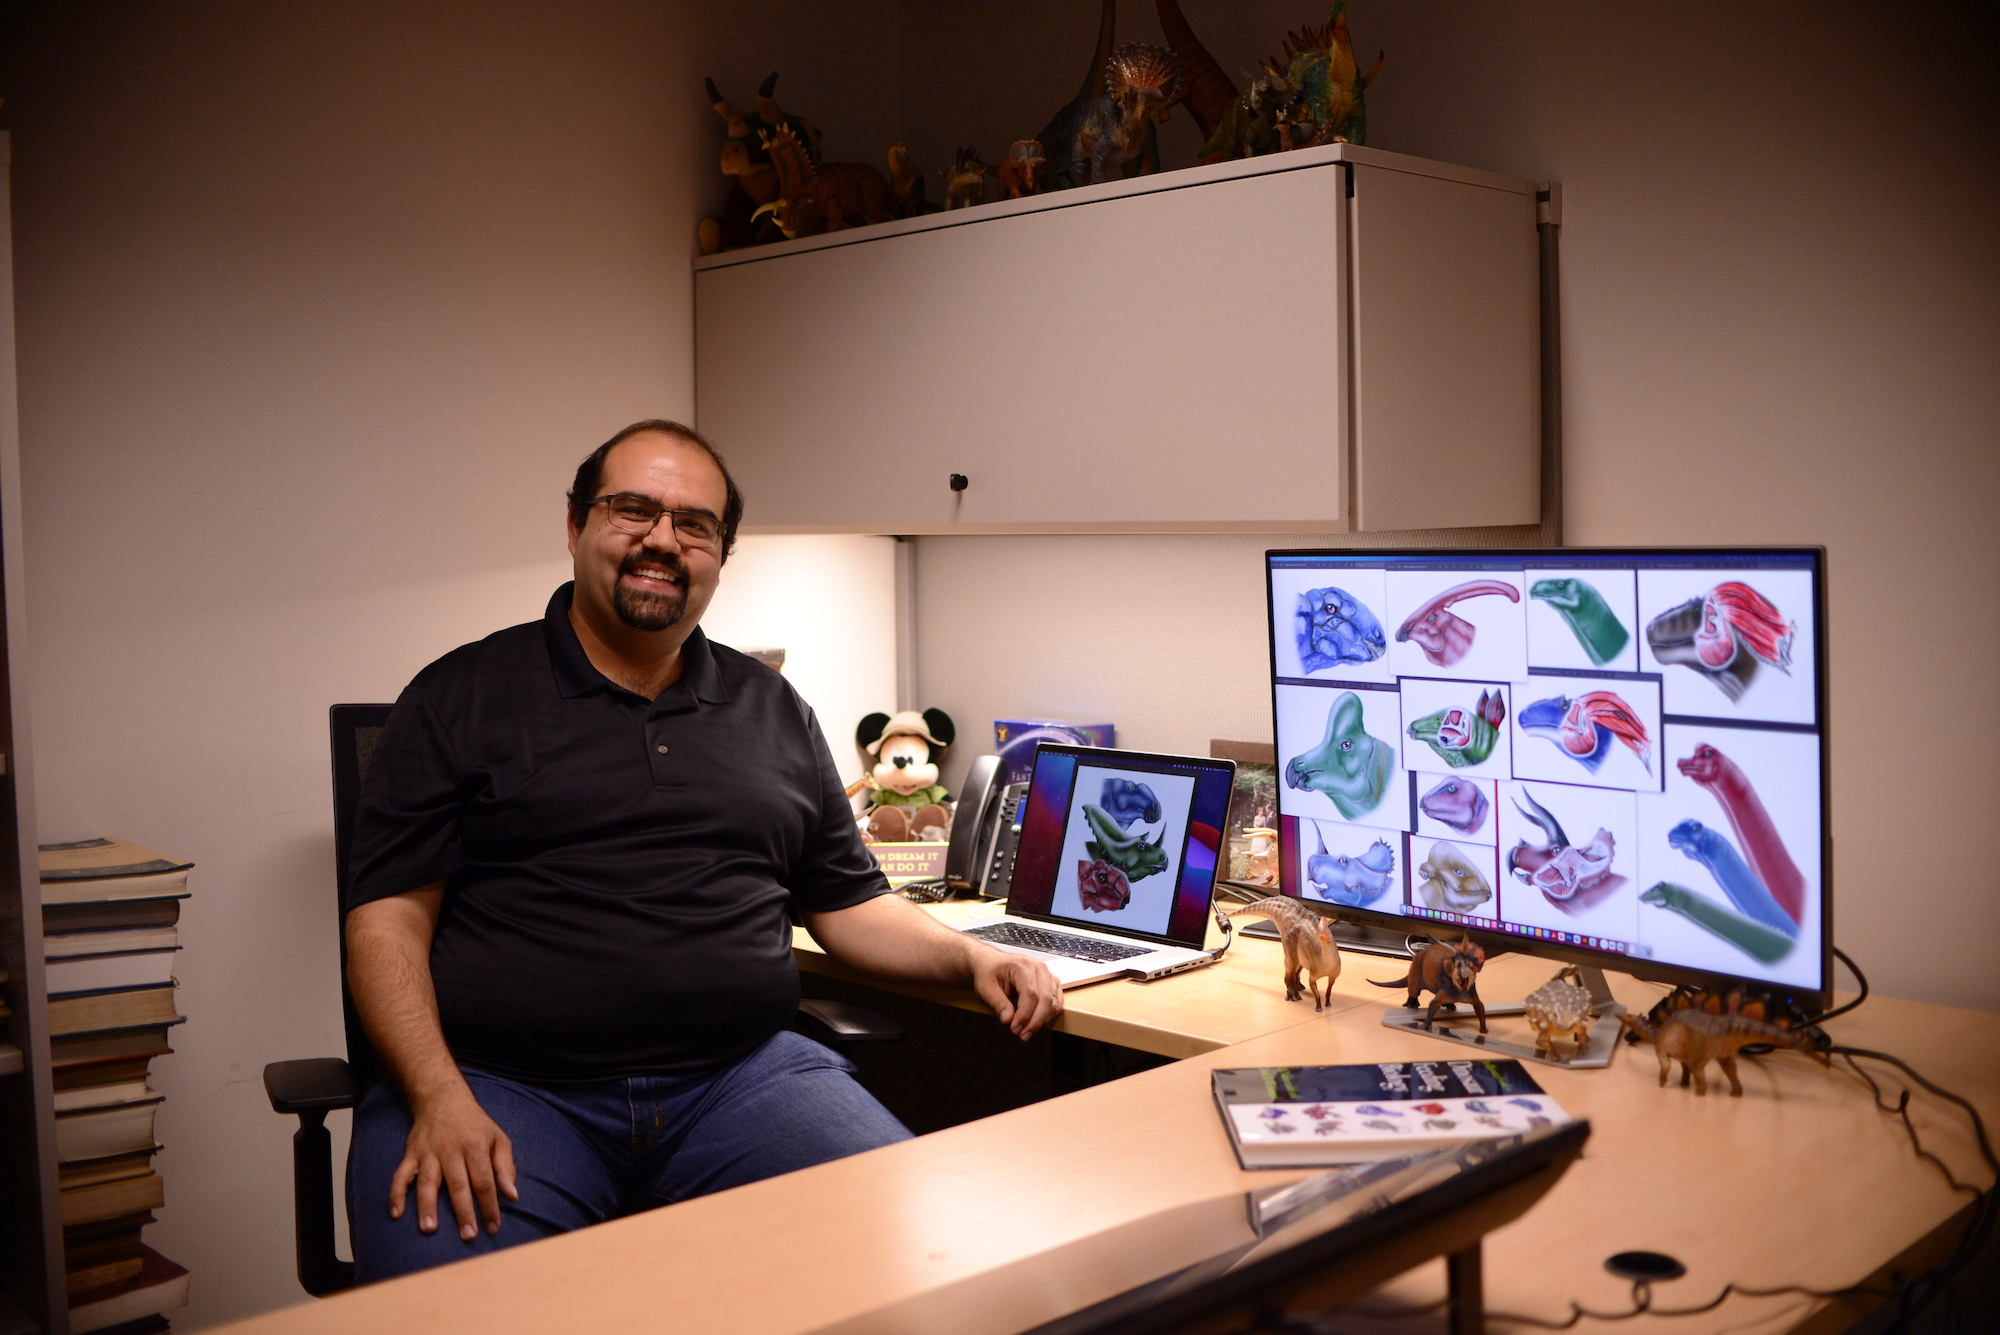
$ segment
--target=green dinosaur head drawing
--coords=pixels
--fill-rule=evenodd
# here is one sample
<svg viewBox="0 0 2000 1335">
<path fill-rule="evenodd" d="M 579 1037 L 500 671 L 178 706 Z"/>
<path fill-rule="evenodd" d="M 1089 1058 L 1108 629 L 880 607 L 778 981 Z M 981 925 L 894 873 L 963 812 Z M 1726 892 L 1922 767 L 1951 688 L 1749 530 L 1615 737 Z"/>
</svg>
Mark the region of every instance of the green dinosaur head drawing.
<svg viewBox="0 0 2000 1335">
<path fill-rule="evenodd" d="M 1108 863 L 1123 873 L 1129 882 L 1136 882 L 1164 870 L 1169 858 L 1163 847 L 1164 825 L 1149 843 L 1141 833 L 1127 834 L 1106 812 L 1094 805 L 1086 804 L 1081 810 L 1095 837 L 1084 845 L 1090 856 Z"/>
<path fill-rule="evenodd" d="M 1594 664 L 1603 665 L 1622 651 L 1629 640 L 1629 633 L 1594 586 L 1579 578 L 1562 577 L 1538 580 L 1529 587 L 1530 597 L 1546 602 L 1562 616 Z"/>
<path fill-rule="evenodd" d="M 1505 718 L 1504 700 L 1498 691 L 1482 692 L 1477 703 L 1471 710 L 1456 707 L 1444 709 L 1416 720 L 1409 725 L 1408 732 L 1412 738 L 1424 742 L 1449 765 L 1455 768 L 1478 764 L 1490 756 L 1499 738 L 1499 725 Z"/>
<path fill-rule="evenodd" d="M 1395 748 L 1365 732 L 1362 702 L 1354 692 L 1342 691 L 1329 709 L 1326 736 L 1318 747 L 1295 756 L 1287 765 L 1284 779 L 1290 788 L 1323 792 L 1347 820 L 1372 811 L 1381 801 L 1395 763 Z"/>
</svg>

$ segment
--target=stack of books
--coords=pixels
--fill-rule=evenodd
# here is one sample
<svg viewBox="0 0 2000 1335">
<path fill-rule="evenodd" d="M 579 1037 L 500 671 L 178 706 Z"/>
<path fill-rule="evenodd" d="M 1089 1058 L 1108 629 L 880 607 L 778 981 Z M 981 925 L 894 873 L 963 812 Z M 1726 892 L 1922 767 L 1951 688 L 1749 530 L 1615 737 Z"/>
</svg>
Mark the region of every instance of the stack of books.
<svg viewBox="0 0 2000 1335">
<path fill-rule="evenodd" d="M 169 1029 L 182 1022 L 173 997 L 179 914 L 190 865 L 113 838 L 39 846 L 56 1140 L 71 1326 L 76 1335 L 102 1331 L 130 1335 L 169 1329 L 163 1313 L 187 1303 L 188 1272 L 144 1245 L 140 1233 L 164 1204 L 163 1182 L 154 1166 L 156 1113 L 162 1100 L 147 1078 L 151 1059 L 170 1054 Z"/>
</svg>

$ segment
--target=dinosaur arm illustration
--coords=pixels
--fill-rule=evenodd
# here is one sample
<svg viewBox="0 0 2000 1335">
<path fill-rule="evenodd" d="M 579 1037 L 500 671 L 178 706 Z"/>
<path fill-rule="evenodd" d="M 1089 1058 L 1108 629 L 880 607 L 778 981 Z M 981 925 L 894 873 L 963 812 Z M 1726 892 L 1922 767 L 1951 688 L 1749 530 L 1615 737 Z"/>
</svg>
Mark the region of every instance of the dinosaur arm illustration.
<svg viewBox="0 0 2000 1335">
<path fill-rule="evenodd" d="M 1804 878 L 1779 835 L 1769 814 L 1743 770 L 1716 748 L 1705 743 L 1698 746 L 1692 756 L 1677 763 L 1681 773 L 1711 793 L 1721 805 L 1757 877 L 1796 925 L 1803 923 L 1806 887 Z"/>
<path fill-rule="evenodd" d="M 1774 964 L 1789 954 L 1796 944 L 1790 937 L 1767 927 L 1683 886 L 1662 881 L 1640 895 L 1641 902 L 1676 912 L 1764 964 Z"/>
<path fill-rule="evenodd" d="M 1793 937 L 1797 936 L 1800 927 L 1784 911 L 1730 843 L 1716 832 L 1690 818 L 1675 827 L 1668 834 L 1669 844 L 1708 869 L 1737 910 L 1766 926 Z"/>
</svg>

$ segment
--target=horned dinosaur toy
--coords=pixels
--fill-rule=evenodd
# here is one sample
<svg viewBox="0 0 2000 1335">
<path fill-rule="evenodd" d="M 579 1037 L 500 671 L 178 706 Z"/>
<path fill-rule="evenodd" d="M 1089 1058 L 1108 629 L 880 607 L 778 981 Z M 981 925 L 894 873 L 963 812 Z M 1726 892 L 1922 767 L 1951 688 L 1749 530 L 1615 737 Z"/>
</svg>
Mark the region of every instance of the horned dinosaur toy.
<svg viewBox="0 0 2000 1335">
<path fill-rule="evenodd" d="M 1479 1032 L 1488 1032 L 1483 1004 L 1476 991 L 1477 976 L 1485 960 L 1484 950 L 1470 942 L 1469 935 L 1455 945 L 1434 941 L 1413 958 L 1404 980 L 1391 982 L 1368 980 L 1376 986 L 1390 988 L 1407 987 L 1406 1008 L 1417 1009 L 1422 990 L 1434 993 L 1426 1014 L 1427 1022 L 1434 1023 L 1439 1009 L 1461 1001 L 1469 1002 L 1477 1015 Z"/>
<path fill-rule="evenodd" d="M 1083 108 L 1059 172 L 1082 183 L 1093 184 L 1134 174 L 1147 175 L 1160 171 L 1156 124 L 1165 120 L 1181 94 L 1185 77 L 1178 58 L 1168 49 L 1143 43 L 1124 43 L 1113 50 L 1105 68 L 1105 94 Z"/>
<path fill-rule="evenodd" d="M 957 149 L 951 167 L 938 169 L 946 181 L 946 211 L 974 206 L 984 202 L 985 190 L 985 176 L 992 169 L 980 159 L 976 147 L 965 146 Z"/>
<path fill-rule="evenodd" d="M 813 163 L 804 143 L 787 126 L 762 134 L 761 141 L 769 153 L 779 181 L 779 196 L 752 215 L 773 214 L 784 237 L 810 236 L 841 229 L 849 221 L 885 222 L 893 219 L 888 181 L 872 167 L 862 163 Z"/>
<path fill-rule="evenodd" d="M 1036 139 L 1016 140 L 1009 148 L 996 175 L 999 199 L 1010 200 L 1038 193 L 1042 176 L 1047 166 L 1043 147 Z"/>
<path fill-rule="evenodd" d="M 785 113 L 773 95 L 778 76 L 774 71 L 759 88 L 756 112 L 742 110 L 725 100 L 711 77 L 703 79 L 709 101 L 728 129 L 720 155 L 720 171 L 733 182 L 721 216 L 702 219 L 697 239 L 704 254 L 781 239 L 774 222 L 757 220 L 757 209 L 779 197 L 779 180 L 762 137 L 783 126 L 804 144 L 809 161 L 819 162 L 821 132 L 805 119 Z"/>
<path fill-rule="evenodd" d="M 1827 1061 L 1808 1036 L 1784 1024 L 1766 1022 L 1762 1002 L 1744 1003 L 1741 993 L 1732 993 L 1727 999 L 1708 994 L 1695 1004 L 1695 996 L 1677 992 L 1674 997 L 1684 997 L 1688 1003 L 1661 1016 L 1658 1006 L 1644 1019 L 1622 1012 L 1619 1019 L 1638 1037 L 1655 1045 L 1660 1064 L 1659 1085 L 1666 1085 L 1673 1060 L 1682 1062 L 1682 1087 L 1692 1082 L 1697 1097 L 1707 1093 L 1704 1068 L 1709 1061 L 1715 1061 L 1729 1081 L 1731 1097 L 1741 1097 L 1743 1091 L 1734 1058 L 1748 1044 L 1766 1044 L 1794 1049 Z"/>
<path fill-rule="evenodd" d="M 1228 911 L 1216 908 L 1218 923 L 1243 914 L 1261 916 L 1273 922 L 1279 930 L 1284 953 L 1283 967 L 1287 1001 L 1300 1000 L 1310 990 L 1318 1013 L 1330 1004 L 1332 985 L 1341 972 L 1341 957 L 1331 932 L 1331 921 L 1303 907 L 1289 898 L 1274 895 Z M 1323 1000 L 1318 984 L 1323 977 L 1327 981 Z M 1303 970 L 1307 980 L 1302 986 L 1299 978 Z"/>
<path fill-rule="evenodd" d="M 1526 1016 L 1537 1037 L 1536 1050 L 1553 1052 L 1556 1039 L 1560 1037 L 1571 1039 L 1579 1048 L 1589 1040 L 1593 1021 L 1593 1002 L 1590 992 L 1578 982 L 1580 971 L 1575 965 L 1564 969 L 1523 1000 Z"/>
</svg>

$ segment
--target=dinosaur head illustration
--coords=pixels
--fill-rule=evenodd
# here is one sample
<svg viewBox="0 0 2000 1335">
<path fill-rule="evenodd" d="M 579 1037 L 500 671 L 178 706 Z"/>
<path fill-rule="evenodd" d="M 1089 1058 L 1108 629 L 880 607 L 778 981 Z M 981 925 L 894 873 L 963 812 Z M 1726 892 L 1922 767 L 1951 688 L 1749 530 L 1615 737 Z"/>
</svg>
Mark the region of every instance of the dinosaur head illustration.
<svg viewBox="0 0 2000 1335">
<path fill-rule="evenodd" d="M 1520 601 L 1520 591 L 1504 581 L 1483 579 L 1459 584 L 1436 595 L 1416 609 L 1399 627 L 1396 636 L 1397 642 L 1415 642 L 1432 665 L 1451 666 L 1460 661 L 1471 650 L 1477 628 L 1448 610 L 1454 603 L 1483 596 L 1503 596 L 1516 603 Z"/>
<path fill-rule="evenodd" d="M 1365 732 L 1362 702 L 1353 691 L 1340 692 L 1329 709 L 1326 735 L 1318 747 L 1295 756 L 1285 768 L 1285 782 L 1294 789 L 1319 791 L 1328 797 L 1344 817 L 1351 819 L 1374 809 L 1380 803 L 1395 761 L 1394 748 Z"/>
<path fill-rule="evenodd" d="M 1492 897 L 1492 889 L 1482 872 L 1452 845 L 1441 841 L 1433 845 L 1425 861 L 1417 869 L 1420 895 L 1429 907 L 1464 912 L 1470 911 Z"/>
<path fill-rule="evenodd" d="M 1148 841 L 1143 833 L 1128 835 L 1115 819 L 1098 806 L 1086 803 L 1081 810 L 1095 837 L 1086 843 L 1085 848 L 1092 858 L 1104 862 L 1124 874 L 1128 881 L 1136 882 L 1166 869 L 1169 856 L 1163 846 L 1164 826 Z"/>
<path fill-rule="evenodd" d="M 1305 671 L 1310 672 L 1343 663 L 1366 663 L 1381 658 L 1386 651 L 1386 638 L 1378 620 L 1370 610 L 1344 590 L 1330 586 L 1302 592 L 1295 617 L 1300 656 Z"/>
<path fill-rule="evenodd" d="M 1410 737 L 1425 742 L 1442 759 L 1455 768 L 1478 764 L 1490 756 L 1499 737 L 1498 729 L 1506 714 L 1503 695 L 1496 691 L 1483 691 L 1473 708 L 1446 708 L 1412 722 L 1408 729 Z"/>
<path fill-rule="evenodd" d="M 1581 605 L 1583 597 L 1583 582 L 1574 578 L 1553 578 L 1536 581 L 1530 588 L 1530 596 L 1546 602 L 1555 607 L 1574 609 Z"/>
<path fill-rule="evenodd" d="M 1463 833 L 1473 833 L 1483 826 L 1490 806 L 1482 782 L 1447 778 L 1438 782 L 1419 800 L 1419 809 L 1427 816 Z"/>
</svg>

